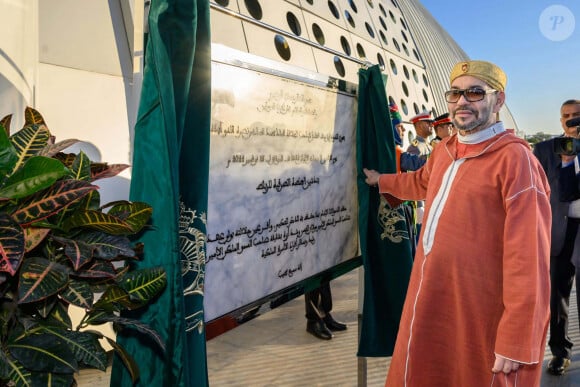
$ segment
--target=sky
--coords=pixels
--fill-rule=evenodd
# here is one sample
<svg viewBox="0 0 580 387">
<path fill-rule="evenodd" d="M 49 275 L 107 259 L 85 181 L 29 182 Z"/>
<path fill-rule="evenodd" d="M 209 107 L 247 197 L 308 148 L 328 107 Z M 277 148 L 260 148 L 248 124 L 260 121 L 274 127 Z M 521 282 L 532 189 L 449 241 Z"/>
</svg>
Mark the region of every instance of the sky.
<svg viewBox="0 0 580 387">
<path fill-rule="evenodd" d="M 559 118 L 561 103 L 569 99 L 580 99 L 580 1 L 576 0 L 551 1 L 537 0 L 529 1 L 511 0 L 464 1 L 458 2 L 435 0 L 419 0 L 422 4 L 468 55 L 472 59 L 487 60 L 500 66 L 507 74 L 506 103 L 515 120 L 519 130 L 523 130 L 527 135 L 539 132 L 556 134 L 563 133 Z"/>
</svg>

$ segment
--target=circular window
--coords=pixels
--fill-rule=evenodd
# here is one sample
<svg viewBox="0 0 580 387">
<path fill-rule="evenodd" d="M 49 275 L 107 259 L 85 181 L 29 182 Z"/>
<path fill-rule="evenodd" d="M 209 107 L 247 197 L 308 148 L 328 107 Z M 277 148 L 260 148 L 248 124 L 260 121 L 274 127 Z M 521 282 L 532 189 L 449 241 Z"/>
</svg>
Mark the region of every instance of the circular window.
<svg viewBox="0 0 580 387">
<path fill-rule="evenodd" d="M 406 66 L 407 65 L 403 65 L 403 70 L 404 74 L 407 79 L 410 79 L 410 75 L 408 70 Z"/>
<path fill-rule="evenodd" d="M 398 52 L 399 51 L 400 53 L 400 50 L 401 52 L 400 47 L 397 41 L 393 38 L 392 40 L 394 45 Z"/>
<path fill-rule="evenodd" d="M 386 16 L 386 12 L 383 6 L 381 5 L 383 4 L 379 4 L 379 9 L 383 16 Z"/>
<path fill-rule="evenodd" d="M 367 3 L 371 9 L 374 8 L 373 0 L 367 0 Z"/>
<path fill-rule="evenodd" d="M 353 0 L 348 0 L 348 2 L 353 11 L 356 13 L 358 12 L 357 8 Z"/>
<path fill-rule="evenodd" d="M 284 37 L 280 35 L 276 34 L 274 40 L 276 49 L 281 58 L 287 61 L 290 59 L 291 55 L 290 49 L 288 43 Z"/>
<path fill-rule="evenodd" d="M 386 70 L 385 69 L 385 63 L 383 58 L 381 54 L 379 52 L 377 55 L 377 61 L 382 71 Z"/>
<path fill-rule="evenodd" d="M 427 85 L 428 87 L 428 82 L 427 78 L 425 74 L 423 74 L 422 77 L 423 81 L 426 87 Z"/>
<path fill-rule="evenodd" d="M 406 42 L 408 43 L 409 39 L 408 41 L 408 38 L 403 30 L 401 30 L 401 34 L 403 38 L 405 41 Z"/>
<path fill-rule="evenodd" d="M 408 107 L 406 103 L 403 99 L 401 99 L 399 104 L 402 110 L 405 115 L 408 115 L 409 111 L 408 112 Z"/>
<path fill-rule="evenodd" d="M 407 47 L 403 42 L 402 45 L 404 51 L 407 56 L 409 56 L 409 52 Z"/>
<path fill-rule="evenodd" d="M 402 89 L 406 97 L 407 96 L 408 98 L 409 94 L 409 91 L 407 87 L 405 82 L 402 82 Z"/>
<path fill-rule="evenodd" d="M 416 50 L 414 49 L 413 48 L 413 53 L 415 57 L 419 62 L 420 60 L 419 56 Z"/>
<path fill-rule="evenodd" d="M 420 110 L 419 111 L 419 106 L 415 103 L 413 103 L 413 107 L 415 114 L 419 114 Z"/>
<path fill-rule="evenodd" d="M 379 16 L 379 21 L 381 25 L 384 28 L 382 29 L 388 30 L 387 26 L 382 16 Z"/>
<path fill-rule="evenodd" d="M 424 98 L 427 103 L 429 101 L 427 93 L 425 89 L 423 89 L 422 92 Z"/>
<path fill-rule="evenodd" d="M 351 48 L 349 43 L 347 39 L 343 36 L 341 36 L 340 39 L 341 45 L 345 53 L 350 56 L 351 54 Z"/>
<path fill-rule="evenodd" d="M 407 30 L 407 28 L 406 24 L 402 18 L 400 20 L 401 26 L 402 24 L 403 29 Z"/>
<path fill-rule="evenodd" d="M 390 96 L 388 97 L 389 103 L 389 105 L 391 105 L 395 104 L 395 100 Z"/>
<path fill-rule="evenodd" d="M 324 45 L 325 43 L 325 39 L 324 34 L 322 30 L 318 24 L 314 23 L 313 23 L 312 27 L 312 31 L 314 36 L 316 40 L 320 45 Z"/>
<path fill-rule="evenodd" d="M 366 55 L 365 51 L 363 47 L 360 43 L 357 43 L 356 46 L 357 53 L 360 59 L 366 59 Z"/>
<path fill-rule="evenodd" d="M 345 14 L 345 18 L 348 22 L 352 28 L 355 28 L 355 24 L 354 20 L 351 15 L 346 9 L 344 13 Z"/>
<path fill-rule="evenodd" d="M 301 27 L 299 22 L 295 15 L 292 12 L 288 12 L 286 15 L 287 22 L 289 27 L 294 34 L 298 36 L 302 35 L 301 34 Z"/>
<path fill-rule="evenodd" d="M 367 22 L 365 22 L 365 26 L 368 33 L 372 38 L 375 38 L 375 34 L 373 29 L 371 25 Z"/>
<path fill-rule="evenodd" d="M 391 0 L 391 2 L 395 8 L 398 8 L 398 5 L 395 0 Z"/>
<path fill-rule="evenodd" d="M 396 24 L 396 20 L 394 14 L 390 11 L 389 10 L 389 15 L 392 21 L 392 22 Z"/>
<path fill-rule="evenodd" d="M 262 10 L 260 5 L 258 1 L 256 0 L 244 0 L 245 5 L 248 11 L 253 18 L 257 20 L 261 20 L 263 16 Z"/>
<path fill-rule="evenodd" d="M 338 9 L 335 4 L 331 1 L 329 0 L 328 2 L 328 6 L 332 14 L 336 19 L 340 19 L 340 15 Z"/>
<path fill-rule="evenodd" d="M 313 0 L 306 0 L 308 4 L 309 3 L 311 5 L 313 5 Z"/>
<path fill-rule="evenodd" d="M 386 36 L 382 30 L 380 30 L 379 33 L 381 39 L 385 45 L 388 45 L 388 41 L 386 37 Z"/>
<path fill-rule="evenodd" d="M 394 75 L 398 75 L 397 74 L 398 71 L 395 63 L 391 58 L 390 62 L 391 70 L 392 71 Z"/>
<path fill-rule="evenodd" d="M 229 5 L 229 0 L 215 0 L 217 4 L 221 6 L 226 7 Z"/>
<path fill-rule="evenodd" d="M 341 77 L 344 77 L 346 73 L 345 70 L 344 65 L 342 62 L 341 58 L 340 58 L 337 56 L 335 56 L 334 59 L 334 65 L 337 72 Z"/>
<path fill-rule="evenodd" d="M 415 70 L 413 68 L 412 73 L 413 78 L 417 84 L 419 81 L 418 76 Z"/>
</svg>

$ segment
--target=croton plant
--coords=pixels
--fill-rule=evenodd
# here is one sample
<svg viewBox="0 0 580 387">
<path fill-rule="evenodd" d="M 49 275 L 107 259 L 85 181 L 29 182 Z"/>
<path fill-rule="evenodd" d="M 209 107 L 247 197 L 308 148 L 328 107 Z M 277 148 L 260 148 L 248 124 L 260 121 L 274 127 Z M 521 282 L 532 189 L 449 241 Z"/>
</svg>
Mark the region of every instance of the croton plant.
<svg viewBox="0 0 580 387">
<path fill-rule="evenodd" d="M 31 386 L 76 386 L 75 375 L 81 368 L 107 369 L 111 353 L 102 346 L 107 342 L 128 368 L 134 380 L 139 378 L 138 367 L 127 352 L 110 337 L 90 327 L 110 323 L 120 329 L 134 329 L 157 342 L 163 351 L 164 345 L 157 333 L 139 321 L 123 317 L 120 311 L 146 307 L 166 286 L 166 272 L 160 267 L 136 269 L 132 263 L 141 258 L 142 246 L 134 242 L 134 238 L 148 223 L 153 209 L 148 204 L 140 202 L 118 201 L 102 205 L 96 180 L 114 176 L 126 169 L 128 165 L 93 162 L 82 151 L 77 154 L 63 152 L 79 140 L 56 142 L 40 113 L 31 108 L 26 108 L 23 128 L 10 135 L 11 115 L 3 118 L 0 124 L 0 385 Z M 72 304 L 81 309 L 81 321 L 73 326 L 69 311 Z"/>
</svg>

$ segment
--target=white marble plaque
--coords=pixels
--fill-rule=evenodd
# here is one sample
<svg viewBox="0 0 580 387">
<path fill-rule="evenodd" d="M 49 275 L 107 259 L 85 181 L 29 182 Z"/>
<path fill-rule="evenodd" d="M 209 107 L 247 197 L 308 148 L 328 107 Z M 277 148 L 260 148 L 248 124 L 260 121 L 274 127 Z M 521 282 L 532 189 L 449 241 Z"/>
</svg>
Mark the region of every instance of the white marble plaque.
<svg viewBox="0 0 580 387">
<path fill-rule="evenodd" d="M 356 130 L 356 97 L 334 90 L 234 65 L 212 62 L 212 112 L 206 269 L 204 299 L 206 321 L 210 321 L 358 255 L 355 136 Z"/>
</svg>

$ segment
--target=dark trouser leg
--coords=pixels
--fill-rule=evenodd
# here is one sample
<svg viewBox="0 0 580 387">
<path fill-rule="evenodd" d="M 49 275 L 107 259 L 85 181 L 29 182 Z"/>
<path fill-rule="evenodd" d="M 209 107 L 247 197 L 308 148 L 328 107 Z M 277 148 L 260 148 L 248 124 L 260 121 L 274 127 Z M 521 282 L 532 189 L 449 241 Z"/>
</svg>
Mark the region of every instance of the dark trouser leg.
<svg viewBox="0 0 580 387">
<path fill-rule="evenodd" d="M 332 310 L 332 299 L 331 294 L 330 287 L 329 283 L 325 283 L 318 288 L 310 292 L 305 293 L 305 304 L 306 318 L 313 321 L 322 319 L 328 313 Z"/>
<path fill-rule="evenodd" d="M 568 335 L 569 312 L 569 299 L 573 282 L 576 272 L 575 268 L 570 261 L 574 246 L 574 241 L 578 225 L 574 223 L 568 222 L 565 245 L 561 253 L 557 256 L 552 256 L 550 263 L 550 278 L 551 284 L 550 307 L 551 312 L 550 325 L 550 336 L 549 345 L 553 356 L 571 358 L 571 349 L 573 344 Z"/>
</svg>

